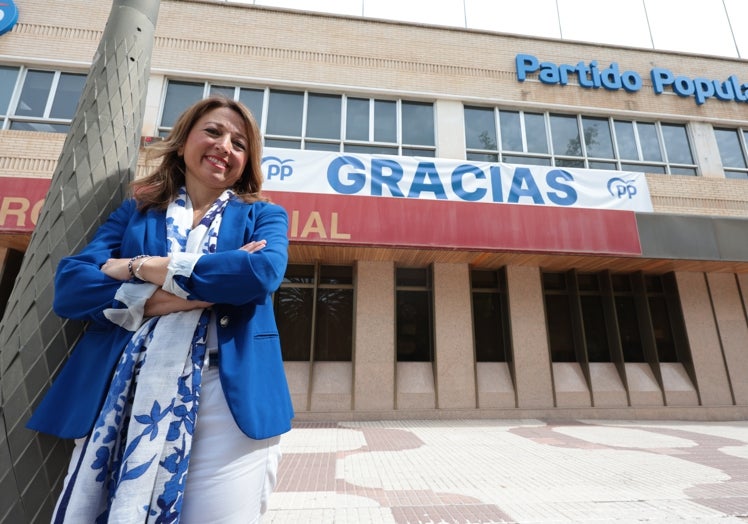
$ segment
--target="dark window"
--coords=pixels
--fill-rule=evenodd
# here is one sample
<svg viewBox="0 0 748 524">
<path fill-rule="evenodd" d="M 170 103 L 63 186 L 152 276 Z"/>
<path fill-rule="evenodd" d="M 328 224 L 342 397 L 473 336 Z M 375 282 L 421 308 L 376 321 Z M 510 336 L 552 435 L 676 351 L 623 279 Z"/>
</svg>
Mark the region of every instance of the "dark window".
<svg viewBox="0 0 748 524">
<path fill-rule="evenodd" d="M 649 361 L 645 352 L 645 341 L 656 346 L 657 356 L 651 356 L 660 362 L 682 362 L 690 356 L 675 284 L 671 275 L 660 276 L 656 275 L 592 273 L 569 272 L 563 273 L 543 272 L 543 283 L 547 320 L 548 336 L 553 362 L 580 361 L 585 354 L 589 362 L 615 362 L 614 351 L 622 351 L 623 361 L 639 363 Z"/>
<path fill-rule="evenodd" d="M 431 275 L 429 270 L 425 268 L 396 268 L 396 305 L 397 361 L 431 362 L 433 358 L 432 343 L 432 311 L 431 288 Z"/>
<path fill-rule="evenodd" d="M 505 277 L 503 271 L 472 270 L 471 276 L 473 320 L 475 351 L 476 362 L 508 362 L 508 313 L 506 305 L 505 284 Z"/>
<path fill-rule="evenodd" d="M 275 315 L 280 335 L 284 361 L 351 361 L 353 340 L 352 334 L 353 320 L 353 287 L 352 266 L 319 266 L 290 264 L 287 269 L 283 283 L 274 296 Z"/>
</svg>

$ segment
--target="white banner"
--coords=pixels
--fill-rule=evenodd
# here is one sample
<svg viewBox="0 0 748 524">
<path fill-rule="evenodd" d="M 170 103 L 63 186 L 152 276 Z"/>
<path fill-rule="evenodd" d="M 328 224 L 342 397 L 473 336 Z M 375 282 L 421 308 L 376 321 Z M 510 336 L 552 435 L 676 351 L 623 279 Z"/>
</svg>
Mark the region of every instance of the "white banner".
<svg viewBox="0 0 748 524">
<path fill-rule="evenodd" d="M 500 203 L 625 210 L 651 212 L 652 204 L 644 173 L 540 166 L 532 166 L 420 157 L 407 157 L 269 148 L 265 148 L 263 162 L 265 190 L 347 195 L 378 196 L 490 203 Z"/>
</svg>

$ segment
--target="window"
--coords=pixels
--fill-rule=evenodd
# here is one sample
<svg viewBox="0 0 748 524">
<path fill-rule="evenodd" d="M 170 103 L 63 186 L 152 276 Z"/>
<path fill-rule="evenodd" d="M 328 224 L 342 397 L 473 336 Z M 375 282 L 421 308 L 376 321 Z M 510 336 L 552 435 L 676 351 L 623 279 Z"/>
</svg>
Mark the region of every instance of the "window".
<svg viewBox="0 0 748 524">
<path fill-rule="evenodd" d="M 435 156 L 435 128 L 433 104 L 413 101 L 376 99 L 312 92 L 221 86 L 204 83 L 169 81 L 163 106 L 159 132 L 162 137 L 167 134 L 181 112 L 192 103 L 210 94 L 219 93 L 242 102 L 250 108 L 262 129 L 266 146 L 280 148 L 431 157 Z"/>
<path fill-rule="evenodd" d="M 475 362 L 506 362 L 510 360 L 508 355 L 510 346 L 509 339 L 509 325 L 508 310 L 506 303 L 506 279 L 503 271 L 478 270 L 471 270 L 472 301 L 475 354 Z"/>
<path fill-rule="evenodd" d="M 274 295 L 274 304 L 276 320 L 279 329 L 283 359 L 287 361 L 352 361 L 353 334 L 353 270 L 352 266 L 297 265 L 291 264 L 287 268 L 283 283 Z"/>
<path fill-rule="evenodd" d="M 685 335 L 685 328 L 673 274 L 661 275 L 590 273 L 582 273 L 573 270 L 565 273 L 543 272 L 543 284 L 549 342 L 552 362 L 689 362 L 690 354 Z"/>
<path fill-rule="evenodd" d="M 465 120 L 467 155 L 468 160 L 563 167 L 694 175 L 697 171 L 685 125 L 631 121 L 589 116 L 532 112 L 465 106 Z"/>
<path fill-rule="evenodd" d="M 715 134 L 726 178 L 740 178 L 744 179 L 748 178 L 748 165 L 746 161 L 747 155 L 745 131 L 741 129 L 715 129 Z"/>
<path fill-rule="evenodd" d="M 397 362 L 431 362 L 433 357 L 431 271 L 426 268 L 396 268 L 396 328 Z"/>
<path fill-rule="evenodd" d="M 0 115 L 3 129 L 67 133 L 85 84 L 86 74 L 72 73 L 0 66 Z"/>
</svg>

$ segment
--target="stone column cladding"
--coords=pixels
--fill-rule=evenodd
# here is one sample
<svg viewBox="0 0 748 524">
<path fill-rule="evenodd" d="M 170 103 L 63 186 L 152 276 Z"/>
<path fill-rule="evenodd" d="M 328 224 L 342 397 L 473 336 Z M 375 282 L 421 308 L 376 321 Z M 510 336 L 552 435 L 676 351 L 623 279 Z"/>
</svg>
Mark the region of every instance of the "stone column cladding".
<svg viewBox="0 0 748 524">
<path fill-rule="evenodd" d="M 395 395 L 395 364 L 396 360 L 395 345 L 395 273 L 393 261 L 358 261 L 356 267 L 356 284 L 354 326 L 354 410 L 359 411 L 390 411 L 394 409 Z"/>
<path fill-rule="evenodd" d="M 724 356 L 713 309 L 706 278 L 703 273 L 687 272 L 676 272 L 676 280 L 686 327 L 686 331 L 693 360 L 702 406 L 729 406 L 734 404 L 726 368 Z"/>
<path fill-rule="evenodd" d="M 472 316 L 469 266 L 465 264 L 455 264 L 435 263 L 433 267 L 433 279 L 435 350 L 435 356 L 437 405 L 439 409 L 476 408 L 475 359 L 473 347 Z"/>
<path fill-rule="evenodd" d="M 512 348 L 515 372 L 518 408 L 552 408 L 554 404 L 549 347 L 546 326 L 541 280 L 539 268 L 528 266 L 507 266 L 507 280 Z"/>
<path fill-rule="evenodd" d="M 724 168 L 722 164 L 720 153 L 712 124 L 701 122 L 691 122 L 689 125 L 690 135 L 694 145 L 695 160 L 699 166 L 701 176 L 724 179 Z"/>
<path fill-rule="evenodd" d="M 7 524 L 49 522 L 66 471 L 69 444 L 25 429 L 26 420 L 68 353 L 83 331 L 82 323 L 58 318 L 52 310 L 54 271 L 60 259 L 81 249 L 99 226 L 123 199 L 136 169 L 159 0 L 115 0 L 54 172 L 50 188 L 0 325 L 0 397 L 2 401 L 0 435 L 0 484 L 3 494 L 0 522 Z"/>
<path fill-rule="evenodd" d="M 745 347 L 748 340 L 748 326 L 746 322 L 746 315 L 741 298 L 741 292 L 736 275 L 729 273 L 707 273 L 707 280 L 724 357 L 724 361 L 727 369 L 736 405 L 748 405 L 748 352 Z M 743 285 L 742 289 L 743 297 L 748 288 Z M 745 275 L 740 275 L 745 285 Z"/>
<path fill-rule="evenodd" d="M 465 159 L 466 155 L 464 108 L 463 104 L 459 101 L 451 100 L 437 100 L 434 105 L 437 132 L 436 141 L 438 156 L 442 158 Z"/>
</svg>

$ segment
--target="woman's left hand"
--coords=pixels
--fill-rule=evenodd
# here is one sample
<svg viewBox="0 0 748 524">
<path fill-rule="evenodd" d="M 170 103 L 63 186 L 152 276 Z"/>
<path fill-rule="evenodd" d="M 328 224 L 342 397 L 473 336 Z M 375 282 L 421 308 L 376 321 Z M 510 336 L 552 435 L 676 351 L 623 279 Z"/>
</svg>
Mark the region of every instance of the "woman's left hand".
<svg viewBox="0 0 748 524">
<path fill-rule="evenodd" d="M 128 265 L 131 259 L 126 258 L 110 258 L 100 268 L 106 275 L 116 280 L 123 281 L 130 280 L 131 277 Z"/>
</svg>

